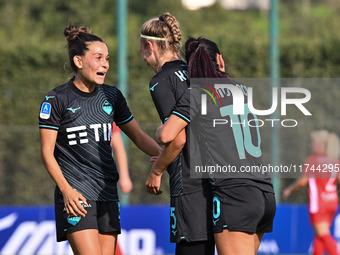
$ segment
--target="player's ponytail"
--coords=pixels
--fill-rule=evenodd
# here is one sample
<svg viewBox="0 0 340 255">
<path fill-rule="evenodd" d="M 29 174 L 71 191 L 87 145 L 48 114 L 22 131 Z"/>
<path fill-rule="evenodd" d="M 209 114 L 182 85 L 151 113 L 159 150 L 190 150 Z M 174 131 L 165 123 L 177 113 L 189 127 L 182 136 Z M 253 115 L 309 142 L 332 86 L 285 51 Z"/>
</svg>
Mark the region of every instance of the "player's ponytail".
<svg viewBox="0 0 340 255">
<path fill-rule="evenodd" d="M 64 34 L 67 40 L 68 44 L 67 44 L 69 52 L 69 58 L 70 64 L 72 68 L 75 72 L 77 72 L 77 68 L 73 60 L 74 56 L 83 56 L 88 49 L 87 47 L 87 43 L 96 41 L 103 42 L 103 40 L 97 36 L 92 34 L 91 33 L 91 29 L 88 28 L 83 26 L 79 27 L 71 24 L 69 26 L 64 29 Z"/>
<path fill-rule="evenodd" d="M 168 40 L 169 44 L 175 52 L 179 52 L 179 50 L 181 46 L 181 41 L 180 43 L 181 37 L 181 32 L 179 28 L 179 24 L 175 17 L 170 14 L 171 13 L 165 13 L 159 17 L 159 20 L 162 21 L 168 26 L 170 34 L 169 32 L 166 36 L 166 37 Z"/>
<path fill-rule="evenodd" d="M 229 75 L 219 70 L 217 60 L 217 54 L 221 54 L 216 44 L 213 42 L 204 38 L 200 37 L 196 39 L 190 37 L 185 44 L 185 52 L 186 60 L 188 64 L 188 74 L 190 78 L 221 78 L 228 77 Z"/>
</svg>

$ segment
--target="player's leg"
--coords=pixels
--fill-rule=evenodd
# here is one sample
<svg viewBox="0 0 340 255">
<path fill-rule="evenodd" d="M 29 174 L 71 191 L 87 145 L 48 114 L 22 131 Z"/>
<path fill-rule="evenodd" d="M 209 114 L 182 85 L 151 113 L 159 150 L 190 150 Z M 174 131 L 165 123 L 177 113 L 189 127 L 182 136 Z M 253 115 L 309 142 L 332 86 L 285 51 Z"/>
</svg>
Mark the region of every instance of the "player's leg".
<svg viewBox="0 0 340 255">
<path fill-rule="evenodd" d="M 257 252 L 260 246 L 262 239 L 264 235 L 264 233 L 260 232 L 262 233 L 257 233 L 254 235 L 254 239 L 255 251 Z"/>
<path fill-rule="evenodd" d="M 197 254 L 193 251 L 199 251 L 199 254 L 214 254 L 213 228 L 211 220 L 212 216 L 211 190 L 202 190 L 196 192 L 175 197 L 171 197 L 170 218 L 170 238 L 171 242 L 176 243 L 176 254 Z"/>
<path fill-rule="evenodd" d="M 249 233 L 234 231 L 230 231 L 226 228 L 223 232 L 219 233 L 215 233 L 215 239 L 217 251 L 219 255 L 247 255 L 256 254 L 255 248 L 255 244 L 256 234 L 254 233 Z"/>
<path fill-rule="evenodd" d="M 273 228 L 273 223 L 276 212 L 276 204 L 275 193 L 263 192 L 262 193 L 265 202 L 265 206 L 264 213 L 261 219 L 258 224 L 256 229 L 257 233 L 254 235 L 255 241 L 255 251 L 257 252 L 259 249 L 264 233 L 268 232 L 272 232 Z"/>
<path fill-rule="evenodd" d="M 315 234 L 316 243 L 314 246 L 318 244 L 321 245 L 321 242 L 324 249 L 328 254 L 333 255 L 337 255 L 338 253 L 337 248 L 337 244 L 335 240 L 331 235 L 329 229 L 329 223 L 326 221 L 322 221 L 324 222 L 319 222 L 314 224 L 313 226 Z M 315 255 L 320 250 L 319 247 L 315 247 L 314 252 Z"/>
<path fill-rule="evenodd" d="M 97 205 L 95 201 L 88 200 L 86 208 L 87 212 L 86 217 L 73 217 L 69 216 L 64 208 L 63 202 L 59 198 L 55 205 L 56 226 L 57 232 L 57 241 L 61 241 L 68 240 L 75 255 L 76 254 L 86 255 L 89 254 L 96 254 L 100 255 L 102 254 L 97 222 Z"/>
<path fill-rule="evenodd" d="M 334 208 L 327 211 L 315 213 L 310 214 L 311 223 L 313 227 L 314 231 L 315 238 L 314 243 L 314 254 L 322 254 L 324 250 L 325 251 L 329 254 L 334 255 L 338 254 L 338 248 L 337 243 L 333 237 L 330 232 L 330 226 L 332 223 L 337 210 L 337 208 Z"/>
<path fill-rule="evenodd" d="M 240 255 L 247 254 L 254 254 L 255 250 L 255 235 L 257 223 L 262 214 L 264 206 L 261 206 L 261 200 L 255 199 L 258 203 L 254 203 L 254 195 L 258 194 L 248 187 L 234 187 L 232 188 L 217 188 L 214 190 L 213 207 L 213 213 L 214 235 L 217 251 L 219 255 L 229 255 L 236 254 Z"/>
<path fill-rule="evenodd" d="M 221 233 L 215 234 L 215 239 L 217 250 L 219 255 L 236 254 L 257 254 L 262 238 L 265 233 L 256 233 L 254 234 L 242 232 L 234 232 L 225 230 Z"/>
<path fill-rule="evenodd" d="M 313 245 L 313 255 L 323 255 L 324 253 L 324 248 L 321 238 L 317 237 L 319 236 L 314 236 Z"/>
<path fill-rule="evenodd" d="M 186 255 L 190 254 L 201 255 L 214 255 L 215 253 L 215 243 L 212 239 L 208 241 L 188 242 L 184 241 L 176 244 L 176 255 Z"/>
<path fill-rule="evenodd" d="M 105 255 L 114 255 L 116 250 L 117 240 L 117 233 L 111 232 L 112 233 L 107 233 L 99 234 L 99 238 L 101 246 L 102 254 Z"/>
<path fill-rule="evenodd" d="M 315 235 L 318 236 L 328 235 L 330 233 L 329 230 L 329 226 L 328 222 L 324 221 L 325 222 L 320 222 L 313 224 L 313 227 Z"/>
<path fill-rule="evenodd" d="M 264 232 L 271 232 L 276 209 L 275 196 L 271 193 L 264 192 L 256 187 L 250 186 L 238 186 L 240 187 L 226 188 L 216 188 L 214 191 L 214 202 L 213 219 L 216 245 L 218 253 L 223 255 L 236 254 L 257 254 Z"/>
<path fill-rule="evenodd" d="M 121 230 L 120 223 L 120 206 L 119 202 L 97 202 L 97 206 L 98 210 L 97 211 L 99 235 L 99 239 L 101 244 L 102 254 L 105 255 L 114 255 L 116 250 L 117 244 L 117 237 Z"/>
<path fill-rule="evenodd" d="M 88 229 L 80 231 L 79 231 L 68 234 L 67 233 L 67 238 L 71 246 L 72 250 L 75 255 L 101 255 L 102 253 L 98 230 L 94 229 Z"/>
</svg>

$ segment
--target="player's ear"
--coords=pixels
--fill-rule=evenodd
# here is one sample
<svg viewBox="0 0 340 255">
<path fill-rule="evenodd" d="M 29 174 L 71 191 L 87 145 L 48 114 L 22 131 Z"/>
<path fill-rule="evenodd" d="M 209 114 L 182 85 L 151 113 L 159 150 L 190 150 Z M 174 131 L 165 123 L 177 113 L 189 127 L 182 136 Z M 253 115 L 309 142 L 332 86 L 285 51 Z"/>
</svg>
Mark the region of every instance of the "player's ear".
<svg viewBox="0 0 340 255">
<path fill-rule="evenodd" d="M 76 65 L 78 69 L 80 69 L 84 66 L 83 65 L 82 57 L 77 55 L 73 57 L 73 61 L 75 65 Z"/>
<path fill-rule="evenodd" d="M 150 54 L 154 52 L 155 50 L 155 44 L 154 46 L 153 42 L 149 41 L 148 40 L 146 46 Z"/>
<path fill-rule="evenodd" d="M 218 67 L 220 71 L 225 72 L 225 65 L 224 60 L 221 54 L 216 54 L 216 59 Z"/>
</svg>

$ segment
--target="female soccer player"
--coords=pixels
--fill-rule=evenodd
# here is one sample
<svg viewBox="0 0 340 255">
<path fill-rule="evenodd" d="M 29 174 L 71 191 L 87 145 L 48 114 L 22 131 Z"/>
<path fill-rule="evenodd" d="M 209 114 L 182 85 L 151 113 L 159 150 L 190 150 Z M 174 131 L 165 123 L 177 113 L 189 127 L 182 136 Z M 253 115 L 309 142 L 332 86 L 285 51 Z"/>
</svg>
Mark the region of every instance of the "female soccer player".
<svg viewBox="0 0 340 255">
<path fill-rule="evenodd" d="M 104 80 L 109 68 L 109 55 L 107 45 L 98 37 L 90 33 L 89 28 L 70 25 L 64 31 L 68 44 L 70 65 L 75 72 L 75 77 L 68 82 L 48 92 L 41 106 L 39 122 L 41 146 L 41 158 L 48 172 L 56 183 L 55 196 L 55 208 L 57 235 L 57 241 L 68 240 L 75 254 L 95 254 L 102 255 L 115 253 L 117 236 L 120 232 L 119 202 L 117 192 L 117 182 L 119 178 L 115 163 L 112 157 L 112 151 L 110 143 L 113 121 L 119 126 L 141 150 L 151 156 L 159 155 L 161 149 L 154 140 L 143 132 L 134 120 L 122 94 L 116 87 L 105 85 Z"/>
<path fill-rule="evenodd" d="M 171 202 L 170 214 L 171 218 L 170 229 L 170 241 L 176 243 L 176 254 L 206 254 L 204 255 L 214 254 L 214 245 L 211 220 L 212 214 L 212 207 L 210 201 L 210 189 L 208 180 L 196 179 L 190 178 L 189 165 L 189 136 L 184 129 L 171 143 L 165 145 L 161 155 L 153 166 L 146 183 L 147 191 L 153 194 L 160 194 L 161 179 L 163 172 L 166 168 L 170 176 L 170 188 Z M 176 103 L 188 87 L 187 66 L 180 58 L 179 53 L 181 34 L 178 21 L 170 13 L 166 13 L 158 17 L 152 18 L 145 22 L 141 28 L 140 43 L 140 51 L 146 63 L 155 71 L 156 75 L 151 79 L 149 87 L 151 95 L 160 117 L 163 124 L 166 121 Z"/>
<path fill-rule="evenodd" d="M 206 104 L 206 114 L 202 113 L 199 103 L 203 95 L 212 88 L 209 80 L 203 80 L 200 87 L 195 87 L 192 78 L 223 78 L 217 81 L 227 83 L 232 86 L 236 86 L 225 72 L 225 64 L 217 45 L 212 41 L 202 38 L 195 39 L 191 38 L 185 43 L 186 58 L 188 65 L 188 75 L 190 79 L 190 88 L 186 91 L 178 102 L 167 122 L 157 130 L 157 138 L 160 143 L 170 143 L 190 122 L 191 130 L 191 137 L 197 138 L 201 153 L 190 162 L 193 170 L 195 163 L 205 166 L 215 166 L 236 168 L 235 173 L 230 172 L 220 175 L 209 173 L 213 188 L 213 219 L 214 234 L 217 250 L 219 255 L 240 254 L 256 254 L 264 233 L 272 231 L 274 215 L 276 210 L 275 197 L 271 179 L 266 176 L 249 173 L 238 174 L 244 166 L 258 166 L 262 165 L 260 142 L 260 135 L 257 129 L 242 124 L 241 118 L 250 118 L 251 113 L 242 116 L 234 115 L 232 111 L 233 101 L 229 90 L 219 89 L 220 97 L 211 90 L 211 96 L 216 101 L 221 99 L 221 108 L 210 99 Z M 223 118 L 231 124 L 232 118 L 238 118 L 233 126 L 227 125 L 212 126 L 211 117 Z M 251 118 L 256 122 L 256 115 Z M 198 159 L 202 161 L 194 161 Z"/>
<path fill-rule="evenodd" d="M 283 191 L 283 199 L 287 199 L 291 194 L 293 192 L 308 184 L 309 210 L 309 218 L 314 231 L 313 255 L 323 255 L 325 250 L 329 255 L 334 255 L 338 254 L 337 244 L 330 232 L 330 227 L 333 221 L 338 205 L 337 181 L 340 161 L 339 160 L 340 151 L 339 138 L 335 133 L 331 133 L 325 130 L 318 130 L 311 133 L 311 144 L 310 144 L 313 154 L 306 159 L 303 172 L 306 174 Z M 326 173 L 322 171 L 326 169 Z"/>
</svg>

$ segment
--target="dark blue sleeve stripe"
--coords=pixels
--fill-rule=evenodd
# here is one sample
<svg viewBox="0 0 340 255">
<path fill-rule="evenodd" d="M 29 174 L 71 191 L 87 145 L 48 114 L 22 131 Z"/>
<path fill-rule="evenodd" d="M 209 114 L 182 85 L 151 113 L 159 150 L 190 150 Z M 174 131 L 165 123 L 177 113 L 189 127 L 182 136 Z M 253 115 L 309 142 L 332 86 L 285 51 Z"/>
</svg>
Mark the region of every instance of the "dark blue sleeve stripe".
<svg viewBox="0 0 340 255">
<path fill-rule="evenodd" d="M 174 114 L 178 116 L 184 120 L 185 121 L 189 123 L 190 123 L 190 119 L 189 119 L 183 115 L 175 111 L 173 111 L 172 114 Z"/>
<path fill-rule="evenodd" d="M 45 125 L 39 125 L 39 128 L 44 128 L 58 130 L 60 129 L 57 127 Z"/>
<path fill-rule="evenodd" d="M 126 123 L 132 119 L 133 117 L 133 116 L 132 114 L 129 118 L 121 122 L 116 122 L 116 125 L 118 125 Z"/>
</svg>

